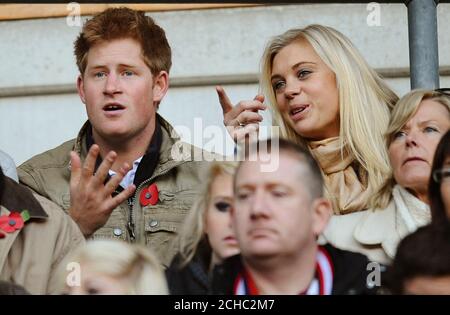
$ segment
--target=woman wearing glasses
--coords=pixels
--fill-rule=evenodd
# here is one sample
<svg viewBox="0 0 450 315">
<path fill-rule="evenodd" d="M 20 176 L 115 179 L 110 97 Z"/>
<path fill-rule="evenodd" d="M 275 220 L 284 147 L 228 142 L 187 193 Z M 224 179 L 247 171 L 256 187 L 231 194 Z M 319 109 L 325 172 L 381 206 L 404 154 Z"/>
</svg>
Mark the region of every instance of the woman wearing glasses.
<svg viewBox="0 0 450 315">
<path fill-rule="evenodd" d="M 420 90 L 415 90 L 402 97 L 393 109 L 387 132 L 386 138 L 389 156 L 392 167 L 392 174 L 382 187 L 372 198 L 373 209 L 344 216 L 333 216 L 324 234 L 325 239 L 337 247 L 365 253 L 371 260 L 389 264 L 394 257 L 397 246 L 400 240 L 420 227 L 430 223 L 431 219 L 429 193 L 428 189 L 434 155 L 439 142 L 443 136 L 450 128 L 450 97 L 438 91 Z M 349 231 L 344 231 L 343 226 L 349 227 Z"/>
<path fill-rule="evenodd" d="M 450 131 L 448 131 L 442 138 L 436 150 L 435 156 L 434 158 L 432 172 L 432 178 L 429 184 L 429 196 L 432 218 L 432 223 L 437 226 L 442 227 L 445 229 L 450 229 Z"/>
<path fill-rule="evenodd" d="M 265 95 L 258 95 L 251 101 L 241 101 L 234 108 L 222 87 L 216 87 L 224 114 L 224 123 L 231 135 L 238 143 L 257 129 L 262 117 L 257 111 L 267 108 L 262 102 L 267 98 L 273 112 L 273 123 L 280 127 L 281 136 L 295 142 L 308 146 L 319 163 L 324 175 L 326 192 L 332 203 L 335 214 L 345 214 L 362 210 L 367 208 L 369 198 L 379 187 L 389 174 L 389 161 L 383 138 L 389 120 L 390 110 L 398 99 L 396 95 L 367 63 L 347 37 L 333 28 L 319 25 L 311 25 L 301 29 L 292 29 L 271 39 L 266 47 L 262 60 L 261 86 Z"/>
</svg>

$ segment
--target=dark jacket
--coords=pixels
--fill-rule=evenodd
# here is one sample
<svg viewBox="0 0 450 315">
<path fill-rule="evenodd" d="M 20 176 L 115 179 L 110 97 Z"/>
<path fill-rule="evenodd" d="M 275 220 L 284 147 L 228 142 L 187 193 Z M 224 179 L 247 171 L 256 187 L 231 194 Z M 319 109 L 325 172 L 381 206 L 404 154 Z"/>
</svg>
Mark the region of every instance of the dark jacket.
<svg viewBox="0 0 450 315">
<path fill-rule="evenodd" d="M 356 295 L 375 294 L 377 287 L 369 288 L 366 284 L 368 275 L 374 269 L 366 268 L 370 262 L 367 257 L 361 254 L 338 249 L 328 244 L 322 246 L 328 253 L 332 261 L 334 272 L 332 295 Z M 243 267 L 242 261 L 240 255 L 235 255 L 214 268 L 210 293 L 216 295 L 229 295 L 233 294 L 233 288 L 235 280 Z"/>
<path fill-rule="evenodd" d="M 192 260 L 185 265 L 182 265 L 182 258 L 180 254 L 177 254 L 166 271 L 166 275 L 169 288 L 170 294 L 175 295 L 183 295 L 187 294 L 196 295 L 206 295 L 209 291 L 209 277 L 208 272 L 211 261 L 212 253 L 211 248 L 206 240 L 203 240 L 197 248 L 197 250 Z"/>
<path fill-rule="evenodd" d="M 10 282 L 4 281 L 0 281 L 0 295 L 30 295 L 30 294 L 25 288 L 21 286 Z"/>
</svg>

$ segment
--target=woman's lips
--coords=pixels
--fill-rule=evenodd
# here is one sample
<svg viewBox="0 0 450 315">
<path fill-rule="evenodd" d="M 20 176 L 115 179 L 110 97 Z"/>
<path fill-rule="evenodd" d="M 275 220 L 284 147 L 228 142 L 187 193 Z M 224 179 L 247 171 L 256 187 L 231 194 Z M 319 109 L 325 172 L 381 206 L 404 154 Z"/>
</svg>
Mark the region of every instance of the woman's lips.
<svg viewBox="0 0 450 315">
<path fill-rule="evenodd" d="M 294 108 L 290 110 L 289 116 L 290 116 L 293 121 L 295 121 L 303 118 L 310 108 L 310 105 L 308 104 L 301 104 L 303 105 L 294 106 Z"/>
<path fill-rule="evenodd" d="M 409 157 L 411 158 L 407 158 L 403 163 L 403 165 L 408 163 L 411 162 L 426 162 L 426 160 L 422 158 L 418 157 Z"/>
<path fill-rule="evenodd" d="M 223 240 L 228 244 L 232 244 L 233 245 L 237 244 L 237 242 L 236 238 L 232 236 L 227 236 L 229 237 L 225 237 Z"/>
</svg>

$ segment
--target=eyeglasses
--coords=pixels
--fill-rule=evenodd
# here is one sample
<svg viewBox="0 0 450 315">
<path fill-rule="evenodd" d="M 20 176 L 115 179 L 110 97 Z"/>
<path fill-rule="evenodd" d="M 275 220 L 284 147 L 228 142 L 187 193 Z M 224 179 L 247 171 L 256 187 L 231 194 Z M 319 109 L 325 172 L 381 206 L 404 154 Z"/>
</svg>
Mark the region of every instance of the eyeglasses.
<svg viewBox="0 0 450 315">
<path fill-rule="evenodd" d="M 435 89 L 434 91 L 444 95 L 450 97 L 450 88 L 437 88 L 439 89 Z"/>
<path fill-rule="evenodd" d="M 450 167 L 446 167 L 448 168 L 439 169 L 434 171 L 433 174 L 433 178 L 435 182 L 440 183 L 445 180 L 450 180 Z"/>
</svg>

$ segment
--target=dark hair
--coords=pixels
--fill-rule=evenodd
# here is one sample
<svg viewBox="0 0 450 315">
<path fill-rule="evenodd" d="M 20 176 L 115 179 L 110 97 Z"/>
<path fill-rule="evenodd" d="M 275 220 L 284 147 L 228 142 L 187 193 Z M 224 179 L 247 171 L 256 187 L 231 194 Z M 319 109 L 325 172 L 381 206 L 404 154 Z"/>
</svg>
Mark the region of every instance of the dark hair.
<svg viewBox="0 0 450 315">
<path fill-rule="evenodd" d="M 30 295 L 30 294 L 23 286 L 8 281 L 0 280 L 0 295 Z"/>
<path fill-rule="evenodd" d="M 298 159 L 299 163 L 305 164 L 309 174 L 308 178 L 304 181 L 311 194 L 313 200 L 323 196 L 323 188 L 324 184 L 321 170 L 317 162 L 312 155 L 310 151 L 306 148 L 289 140 L 282 138 L 275 138 L 273 139 L 261 140 L 250 144 L 249 149 L 245 153 L 245 159 L 241 162 L 239 164 L 234 177 L 234 182 L 235 184 L 237 175 L 243 162 L 245 162 L 252 153 L 269 153 L 273 154 L 272 150 L 277 150 L 274 154 L 279 154 L 282 152 L 291 154 Z"/>
<path fill-rule="evenodd" d="M 445 159 L 450 156 L 450 129 L 442 138 L 439 143 L 435 152 L 429 183 L 428 192 L 428 197 L 430 202 L 430 206 L 432 217 L 432 224 L 442 227 L 446 228 L 450 225 L 450 221 L 447 216 L 441 193 L 441 183 L 435 181 L 433 174 L 434 171 L 442 168 L 444 163 Z"/>
<path fill-rule="evenodd" d="M 449 249 L 450 239 L 450 230 L 437 229 L 435 225 L 428 225 L 418 229 L 413 233 L 405 237 L 398 246 L 396 255 L 391 268 L 388 271 L 386 277 L 386 283 L 389 290 L 394 294 L 404 294 L 406 282 L 417 277 L 437 277 L 450 275 L 450 253 Z"/>
<path fill-rule="evenodd" d="M 130 38 L 134 39 L 140 44 L 145 62 L 150 69 L 153 75 L 157 75 L 161 71 L 165 71 L 169 73 L 171 65 L 171 49 L 166 37 L 163 29 L 155 23 L 151 17 L 146 16 L 144 12 L 123 7 L 121 8 L 110 8 L 96 15 L 85 23 L 81 32 L 74 43 L 74 52 L 76 57 L 76 61 L 79 71 L 83 76 L 87 63 L 87 55 L 91 47 L 99 43 L 117 39 Z"/>
</svg>

